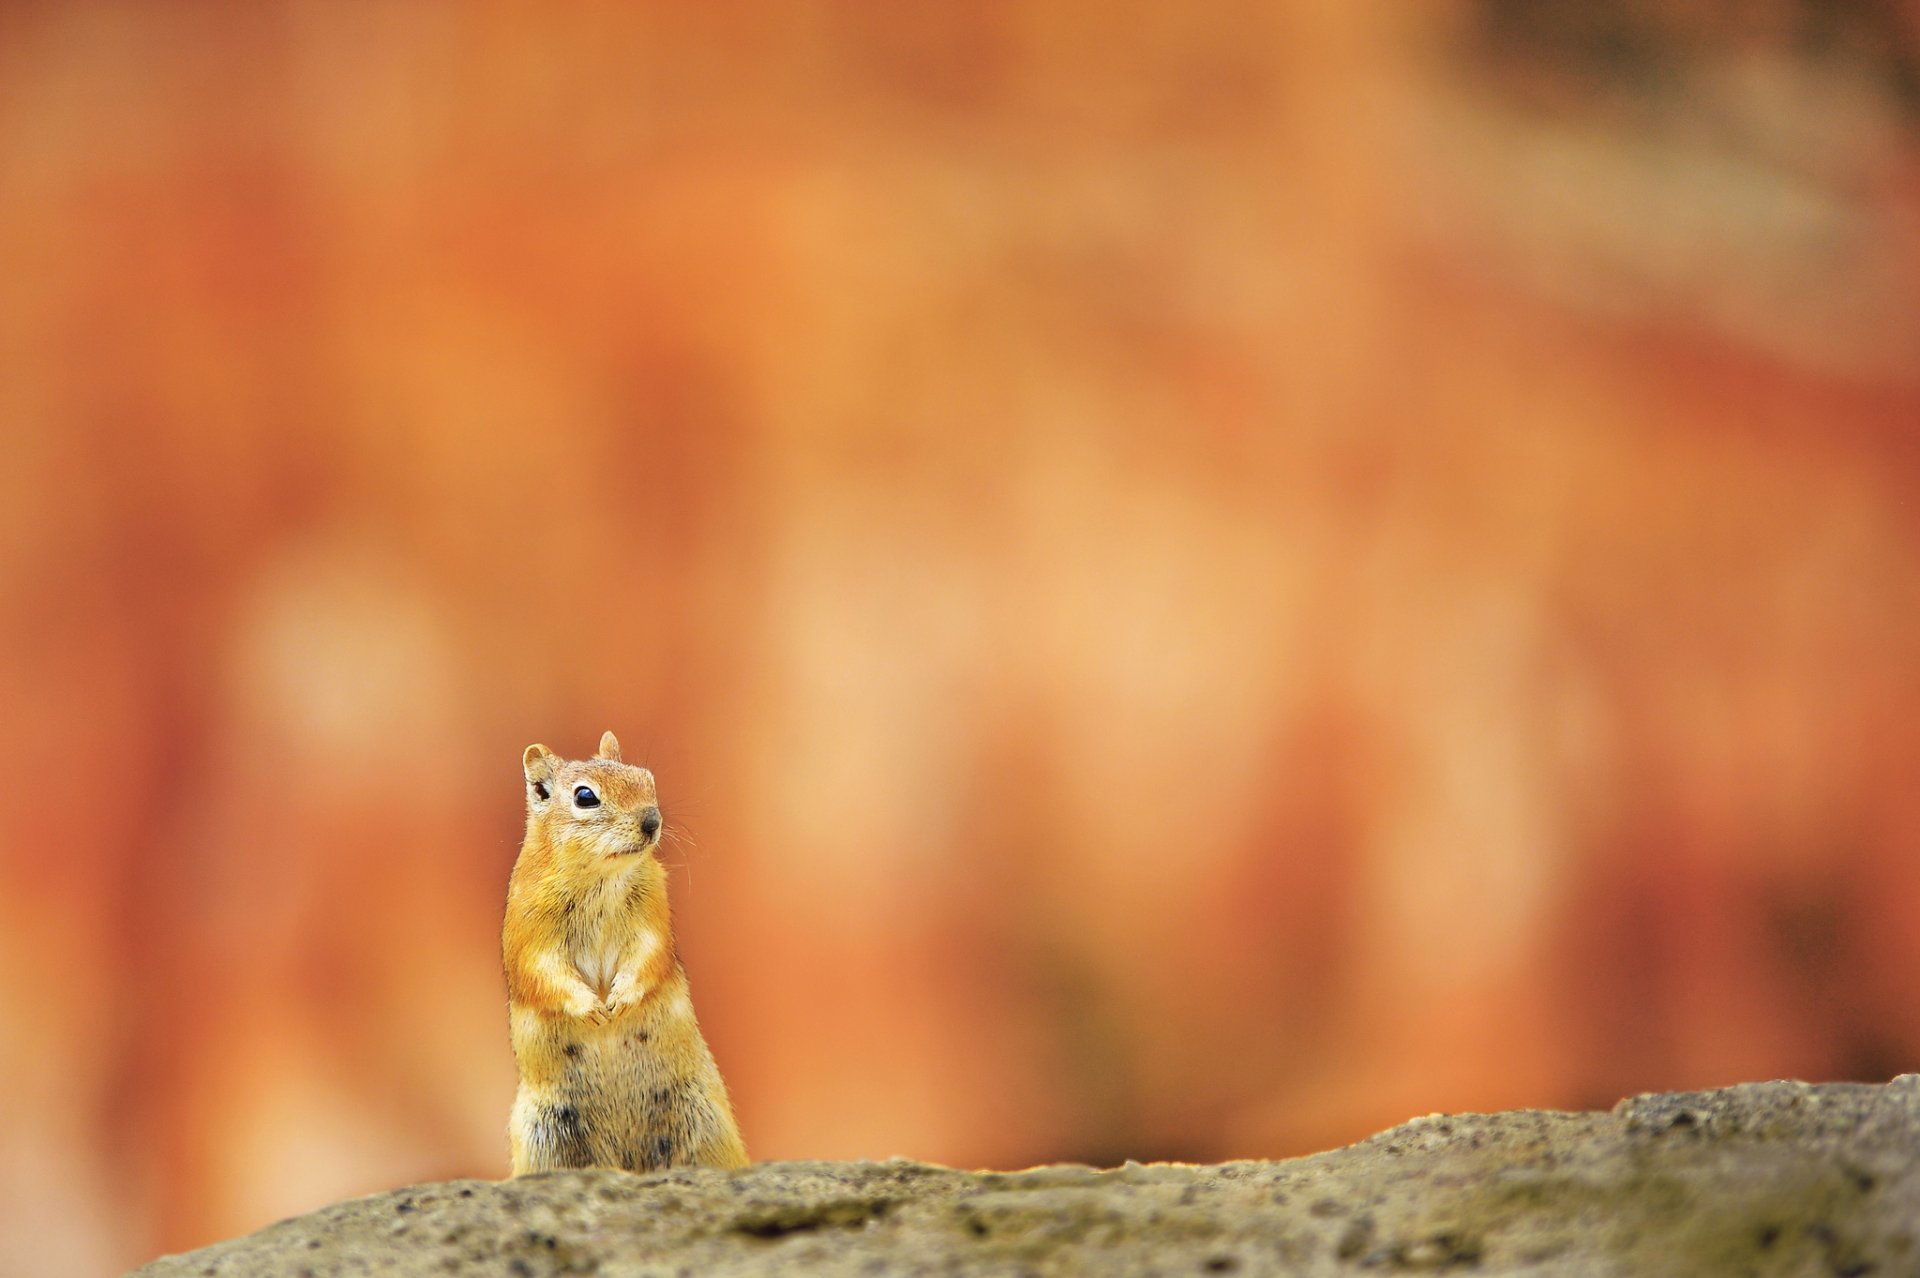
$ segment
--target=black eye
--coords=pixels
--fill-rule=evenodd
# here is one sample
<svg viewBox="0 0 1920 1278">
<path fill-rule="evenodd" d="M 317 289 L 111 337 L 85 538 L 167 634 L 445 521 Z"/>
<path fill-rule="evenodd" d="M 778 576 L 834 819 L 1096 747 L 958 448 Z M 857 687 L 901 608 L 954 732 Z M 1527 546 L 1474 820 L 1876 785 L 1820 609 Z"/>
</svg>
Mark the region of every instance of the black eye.
<svg viewBox="0 0 1920 1278">
<path fill-rule="evenodd" d="M 600 798 L 591 787 L 583 785 L 576 787 L 574 794 L 574 801 L 577 806 L 583 808 L 592 808 L 600 805 Z"/>
<path fill-rule="evenodd" d="M 532 787 L 539 801 L 546 801 L 549 797 L 549 790 L 545 784 L 536 782 Z"/>
</svg>

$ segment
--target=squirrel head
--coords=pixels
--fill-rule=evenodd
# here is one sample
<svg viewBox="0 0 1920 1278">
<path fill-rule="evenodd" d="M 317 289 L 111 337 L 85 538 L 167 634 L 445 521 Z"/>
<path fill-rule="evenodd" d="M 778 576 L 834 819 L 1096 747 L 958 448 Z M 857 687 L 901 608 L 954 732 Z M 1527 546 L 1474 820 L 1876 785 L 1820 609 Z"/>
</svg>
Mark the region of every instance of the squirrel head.
<svg viewBox="0 0 1920 1278">
<path fill-rule="evenodd" d="M 523 755 L 530 836 L 539 832 L 558 853 L 593 860 L 615 860 L 648 852 L 658 847 L 662 823 L 653 776 L 649 770 L 624 763 L 614 733 L 604 733 L 596 757 L 583 760 L 563 760 L 542 744 L 529 745 Z"/>
</svg>

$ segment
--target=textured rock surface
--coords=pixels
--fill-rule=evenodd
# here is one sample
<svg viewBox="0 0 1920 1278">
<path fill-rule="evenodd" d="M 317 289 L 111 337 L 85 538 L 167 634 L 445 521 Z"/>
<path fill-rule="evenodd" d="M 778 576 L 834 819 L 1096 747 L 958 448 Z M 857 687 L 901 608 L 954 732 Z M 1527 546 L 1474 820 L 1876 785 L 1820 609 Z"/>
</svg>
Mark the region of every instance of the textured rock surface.
<svg viewBox="0 0 1920 1278">
<path fill-rule="evenodd" d="M 930 1274 L 1314 1274 L 1461 1270 L 1484 1274 L 1884 1275 L 1920 1273 L 1919 1074 L 1881 1086 L 1781 1082 L 1635 1098 L 1606 1113 L 1517 1112 L 1420 1118 L 1351 1147 L 1300 1159 L 1205 1166 L 1133 1165 L 1103 1172 L 1068 1165 L 1015 1173 L 968 1173 L 908 1162 L 762 1164 L 743 1172 L 559 1173 L 506 1182 L 465 1181 L 417 1186 L 335 1205 L 193 1253 L 163 1258 L 136 1272 L 155 1278 L 352 1274 L 487 1275 Z"/>
</svg>

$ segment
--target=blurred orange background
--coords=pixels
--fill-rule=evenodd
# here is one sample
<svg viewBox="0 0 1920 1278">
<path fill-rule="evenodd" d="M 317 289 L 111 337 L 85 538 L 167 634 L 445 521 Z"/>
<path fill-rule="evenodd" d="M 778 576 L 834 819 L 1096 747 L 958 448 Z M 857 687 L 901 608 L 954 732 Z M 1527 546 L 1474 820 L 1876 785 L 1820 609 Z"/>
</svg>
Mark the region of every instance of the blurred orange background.
<svg viewBox="0 0 1920 1278">
<path fill-rule="evenodd" d="M 10 4 L 0 11 L 0 688 L 9 816 L 0 850 L 0 1270 L 89 1275 L 408 1180 L 504 1174 L 510 1060 L 497 939 L 529 741 L 581 755 L 607 727 L 656 772 L 672 826 L 675 912 L 701 1016 L 758 1158 L 909 1156 L 965 1165 L 1299 1154 L 1435 1109 L 1604 1106 L 1626 1093 L 1775 1076 L 1882 1079 L 1920 1061 L 1920 54 L 1911 4 L 1353 0 L 1156 6 L 777 2 L 647 6 Z"/>
</svg>

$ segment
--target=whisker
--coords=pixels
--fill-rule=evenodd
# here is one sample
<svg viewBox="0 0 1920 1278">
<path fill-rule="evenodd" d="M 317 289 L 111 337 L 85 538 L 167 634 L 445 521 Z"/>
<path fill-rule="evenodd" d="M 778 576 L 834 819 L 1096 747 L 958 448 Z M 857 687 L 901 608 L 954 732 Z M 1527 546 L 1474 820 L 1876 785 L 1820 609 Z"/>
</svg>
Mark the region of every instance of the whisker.
<svg viewBox="0 0 1920 1278">
<path fill-rule="evenodd" d="M 685 827 L 673 824 L 665 824 L 662 829 L 661 844 L 662 849 L 671 846 L 678 855 L 666 863 L 669 869 L 684 871 L 689 894 L 694 890 L 692 866 L 694 858 L 689 854 L 696 849 L 697 844 Z"/>
</svg>

